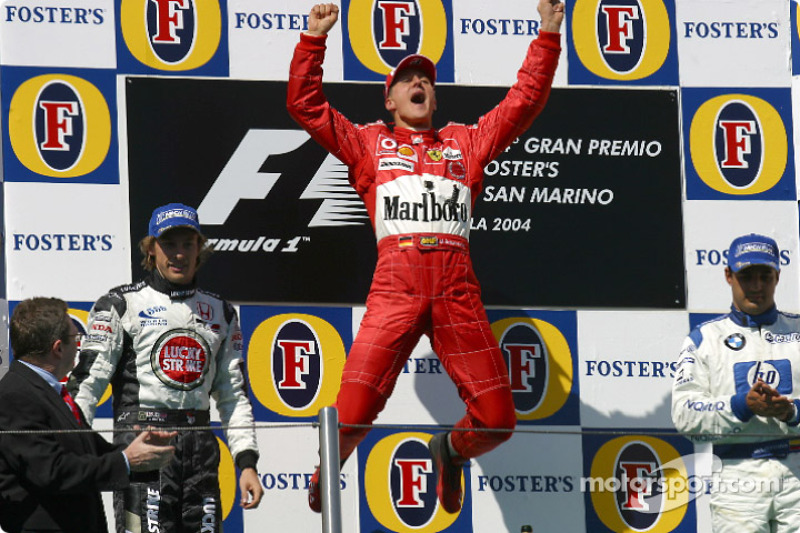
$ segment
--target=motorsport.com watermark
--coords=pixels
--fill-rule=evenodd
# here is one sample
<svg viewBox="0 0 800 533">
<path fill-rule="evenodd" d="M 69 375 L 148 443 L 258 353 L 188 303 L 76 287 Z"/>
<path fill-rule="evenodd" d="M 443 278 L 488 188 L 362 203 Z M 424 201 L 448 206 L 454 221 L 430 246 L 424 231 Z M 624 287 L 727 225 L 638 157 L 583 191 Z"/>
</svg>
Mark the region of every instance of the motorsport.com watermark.
<svg viewBox="0 0 800 533">
<path fill-rule="evenodd" d="M 782 477 L 756 479 L 750 478 L 722 479 L 721 475 L 722 465 L 720 458 L 712 454 L 691 454 L 668 462 L 658 467 L 657 463 L 636 460 L 630 461 L 620 461 L 618 465 L 620 475 L 616 477 L 581 477 L 580 482 L 581 492 L 618 494 L 622 510 L 651 514 L 666 512 L 683 506 L 705 494 L 717 493 L 740 494 L 754 494 L 781 490 L 783 483 Z M 686 467 L 691 464 L 705 464 L 709 474 L 689 474 Z"/>
</svg>

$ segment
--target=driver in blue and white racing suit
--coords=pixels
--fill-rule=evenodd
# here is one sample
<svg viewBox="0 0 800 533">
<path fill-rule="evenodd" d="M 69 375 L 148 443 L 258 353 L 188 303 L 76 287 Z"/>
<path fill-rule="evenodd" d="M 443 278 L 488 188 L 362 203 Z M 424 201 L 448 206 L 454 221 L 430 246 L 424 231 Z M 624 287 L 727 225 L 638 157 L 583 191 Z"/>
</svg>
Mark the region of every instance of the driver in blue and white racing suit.
<svg viewBox="0 0 800 533">
<path fill-rule="evenodd" d="M 704 323 L 694 329 L 684 342 L 678 363 L 672 394 L 672 418 L 677 429 L 696 441 L 713 441 L 713 452 L 721 461 L 721 471 L 714 474 L 711 494 L 712 527 L 715 533 L 795 533 L 800 530 L 800 458 L 800 441 L 797 428 L 800 416 L 800 316 L 777 311 L 774 295 L 780 276 L 780 254 L 777 244 L 771 237 L 751 234 L 736 238 L 730 246 L 725 276 L 732 289 L 733 304 L 730 313 Z"/>
</svg>

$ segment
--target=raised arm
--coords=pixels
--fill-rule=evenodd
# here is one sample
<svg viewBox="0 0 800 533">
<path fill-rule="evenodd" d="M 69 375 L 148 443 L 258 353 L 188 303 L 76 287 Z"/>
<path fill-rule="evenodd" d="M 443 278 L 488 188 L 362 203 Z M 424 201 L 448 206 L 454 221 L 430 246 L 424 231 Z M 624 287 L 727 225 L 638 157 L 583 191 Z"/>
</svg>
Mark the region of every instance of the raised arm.
<svg viewBox="0 0 800 533">
<path fill-rule="evenodd" d="M 538 8 L 542 21 L 538 37 L 531 42 L 522 66 L 518 71 L 516 83 L 512 86 L 504 99 L 494 108 L 479 119 L 478 126 L 473 132 L 475 154 L 482 165 L 487 164 L 505 150 L 514 140 L 527 130 L 544 107 L 548 98 L 561 51 L 559 30 L 563 19 L 564 3 L 554 0 L 539 0 Z"/>
<path fill-rule="evenodd" d="M 322 90 L 323 62 L 326 49 L 327 32 L 337 23 L 339 10 L 335 4 L 318 4 L 313 7 L 309 15 L 308 30 L 300 34 L 300 41 L 297 45 L 290 65 L 289 80 L 287 87 L 287 109 L 291 117 L 321 145 L 339 160 L 348 165 L 355 164 L 364 158 L 364 151 L 357 141 L 357 127 L 330 105 Z"/>
<path fill-rule="evenodd" d="M 332 3 L 326 4 L 318 4 L 313 7 L 310 12 L 308 22 L 308 30 L 304 33 L 317 36 L 327 35 L 330 30 L 338 21 L 339 10 L 338 6 Z"/>
<path fill-rule="evenodd" d="M 540 28 L 542 31 L 553 32 L 560 32 L 560 28 L 563 21 L 565 4 L 558 0 L 539 0 L 538 11 L 542 20 Z"/>
</svg>

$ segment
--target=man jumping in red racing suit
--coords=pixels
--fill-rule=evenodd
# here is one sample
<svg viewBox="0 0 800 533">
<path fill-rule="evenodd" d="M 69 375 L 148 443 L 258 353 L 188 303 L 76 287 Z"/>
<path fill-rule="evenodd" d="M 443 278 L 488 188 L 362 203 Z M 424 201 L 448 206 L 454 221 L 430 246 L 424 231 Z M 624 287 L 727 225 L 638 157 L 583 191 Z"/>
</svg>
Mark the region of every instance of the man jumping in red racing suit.
<svg viewBox="0 0 800 533">
<path fill-rule="evenodd" d="M 472 208 L 482 188 L 484 168 L 528 128 L 546 103 L 559 57 L 564 4 L 555 0 L 539 0 L 538 9 L 542 19 L 540 36 L 531 43 L 516 82 L 502 102 L 473 125 L 452 124 L 435 131 L 431 125 L 436 103 L 434 88 L 436 73 L 433 61 L 421 55 L 406 56 L 385 79 L 385 106 L 394 119 L 394 129 L 380 122 L 356 126 L 329 105 L 322 91 L 322 70 L 327 34 L 338 20 L 338 6 L 324 3 L 312 7 L 306 32 L 302 33 L 291 64 L 287 103 L 291 116 L 320 144 L 349 167 L 349 180 L 366 205 L 378 242 L 378 261 L 366 305 L 367 309 L 345 364 L 336 404 L 342 425 L 370 425 L 382 410 L 395 385 L 398 376 L 422 334 L 430 336 L 432 346 L 466 405 L 466 415 L 455 425 L 460 430 L 433 436 L 429 445 L 438 476 L 437 493 L 443 508 L 451 513 L 460 511 L 462 465 L 470 458 L 486 453 L 512 436 L 510 432 L 485 432 L 482 428 L 514 429 L 516 418 L 505 362 L 489 325 L 471 263 L 468 242 Z M 369 430 L 340 428 L 340 458 L 346 460 Z M 319 469 L 309 487 L 309 506 L 319 513 Z"/>
</svg>

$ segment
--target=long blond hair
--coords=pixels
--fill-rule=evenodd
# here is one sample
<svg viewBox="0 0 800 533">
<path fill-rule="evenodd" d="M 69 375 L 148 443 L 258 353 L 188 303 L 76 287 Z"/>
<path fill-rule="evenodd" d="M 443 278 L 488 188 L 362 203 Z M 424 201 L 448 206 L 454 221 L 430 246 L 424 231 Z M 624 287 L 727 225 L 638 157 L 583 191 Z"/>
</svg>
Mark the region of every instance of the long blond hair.
<svg viewBox="0 0 800 533">
<path fill-rule="evenodd" d="M 154 256 L 150 252 L 158 238 L 148 235 L 139 241 L 139 249 L 142 254 L 141 266 L 147 271 L 151 272 L 155 266 Z M 200 252 L 198 255 L 197 266 L 198 268 L 207 261 L 213 252 L 213 249 L 207 245 L 208 238 L 198 232 L 198 245 Z"/>
</svg>

